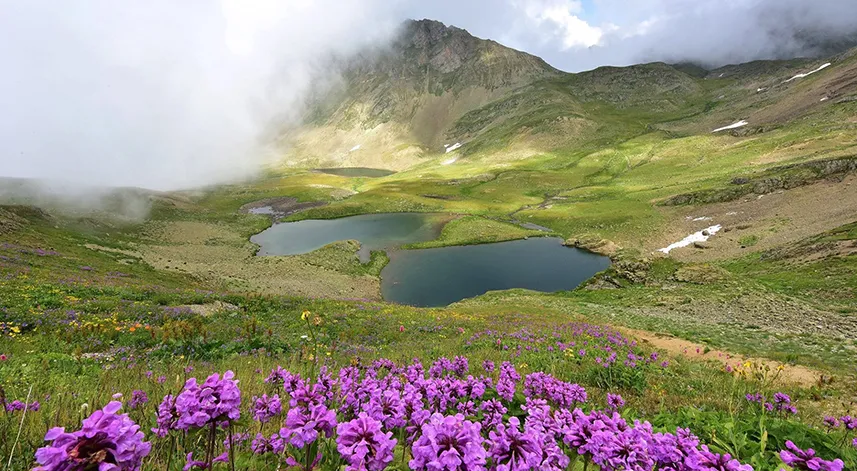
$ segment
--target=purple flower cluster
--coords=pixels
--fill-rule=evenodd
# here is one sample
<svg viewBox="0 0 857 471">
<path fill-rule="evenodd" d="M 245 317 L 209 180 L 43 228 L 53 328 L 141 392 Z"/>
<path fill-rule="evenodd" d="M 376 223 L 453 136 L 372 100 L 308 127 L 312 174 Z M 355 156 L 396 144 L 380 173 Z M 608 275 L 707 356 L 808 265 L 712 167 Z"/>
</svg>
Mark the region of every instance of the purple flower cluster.
<svg viewBox="0 0 857 471">
<path fill-rule="evenodd" d="M 375 471 L 385 469 L 392 463 L 397 446 L 404 457 L 411 455 L 410 468 L 416 470 L 520 471 L 533 470 L 559 471 L 568 469 L 574 458 L 581 457 L 601 471 L 658 470 L 681 471 L 752 471 L 752 467 L 733 457 L 710 450 L 686 428 L 671 433 L 656 433 L 648 422 L 628 421 L 617 412 L 626 404 L 620 394 L 607 394 L 607 409 L 583 411 L 588 395 L 584 388 L 542 372 L 529 374 L 523 379 L 510 362 L 482 366 L 491 376 L 471 376 L 467 358 L 457 357 L 452 360 L 442 358 L 426 368 L 418 361 L 403 365 L 380 359 L 367 366 L 343 367 L 335 378 L 324 367 L 316 378 L 302 378 L 278 367 L 268 377 L 268 394 L 253 397 L 249 407 L 259 432 L 248 446 L 251 451 L 302 469 L 338 467 L 344 462 L 347 470 Z M 53 429 L 46 438 L 56 442 L 38 453 L 39 471 L 86 469 L 113 471 L 139 469 L 140 460 L 149 450 L 138 427 L 126 415 L 116 416 L 120 404 L 115 402 L 85 421 L 83 435 L 66 434 L 60 429 Z M 185 469 L 205 468 L 228 459 L 227 451 L 214 458 L 216 427 L 230 427 L 240 416 L 240 391 L 231 371 L 222 375 L 212 374 L 201 384 L 190 378 L 177 396 L 167 395 L 158 407 L 155 435 L 162 437 L 177 429 L 191 433 L 208 425 L 209 444 L 203 462 L 188 455 Z M 783 462 L 796 470 L 843 471 L 841 460 L 827 461 L 815 456 L 814 450 L 800 450 L 790 441 L 780 455 Z M 775 410 L 787 411 L 792 399 L 780 392 L 771 397 Z M 857 428 L 857 421 L 847 416 L 826 421 L 830 427 Z M 224 446 L 228 452 L 249 437 L 230 434 Z M 764 395 L 747 396 L 753 403 L 765 404 Z"/>
<path fill-rule="evenodd" d="M 762 393 L 746 394 L 745 398 L 748 402 L 761 404 L 764 411 L 771 413 L 779 413 L 795 415 L 798 412 L 796 407 L 792 403 L 790 396 L 782 392 L 778 392 L 773 395 L 772 401 L 768 401 Z"/>
<path fill-rule="evenodd" d="M 264 394 L 260 397 L 253 396 L 253 419 L 262 423 L 266 423 L 282 412 L 282 405 L 279 396 L 276 394 L 270 397 L 266 394 Z"/>
<path fill-rule="evenodd" d="M 348 464 L 345 471 L 382 471 L 393 459 L 397 440 L 392 438 L 393 432 L 384 433 L 381 428 L 381 423 L 370 417 L 365 413 L 361 413 L 357 418 L 351 421 L 339 424 L 337 428 L 337 449 Z"/>
<path fill-rule="evenodd" d="M 46 435 L 44 440 L 51 441 L 50 445 L 40 448 L 35 455 L 38 465 L 33 471 L 83 470 L 96 469 L 100 471 L 135 471 L 141 468 L 142 459 L 149 454 L 151 447 L 150 442 L 144 442 L 144 435 L 139 426 L 130 419 L 127 414 L 116 414 L 123 405 L 115 400 L 83 421 L 81 430 L 68 434 L 62 427 L 51 428 Z"/>
<path fill-rule="evenodd" d="M 549 374 L 541 372 L 537 372 L 525 376 L 523 393 L 525 397 L 532 398 L 541 398 L 549 400 L 560 407 L 572 407 L 579 403 L 585 403 L 587 400 L 587 394 L 584 388 L 576 384 L 561 381 Z"/>
<path fill-rule="evenodd" d="M 136 409 L 143 406 L 150 401 L 149 400 L 148 396 L 144 391 L 140 390 L 133 390 L 131 398 L 129 402 L 129 409 Z"/>
<path fill-rule="evenodd" d="M 786 441 L 786 450 L 780 451 L 780 459 L 787 465 L 796 470 L 817 471 L 842 471 L 844 464 L 842 460 L 838 459 L 830 461 L 824 460 L 819 457 L 815 456 L 815 451 L 812 449 L 803 450 L 798 447 L 791 441 Z"/>
<path fill-rule="evenodd" d="M 410 468 L 414 470 L 450 471 L 463 470 L 485 470 L 486 452 L 483 444 L 484 440 L 480 432 L 480 424 L 467 421 L 462 414 L 447 416 L 435 412 L 421 428 L 421 436 L 413 445 L 413 458 L 409 463 Z"/>
<path fill-rule="evenodd" d="M 24 402 L 18 400 L 14 400 L 6 404 L 5 408 L 7 412 L 14 412 L 26 410 L 31 412 L 35 412 L 40 411 L 41 405 L 38 401 L 34 401 L 28 404 Z"/>
<path fill-rule="evenodd" d="M 203 427 L 209 424 L 234 421 L 240 417 L 240 392 L 232 371 L 226 371 L 221 379 L 220 375 L 215 373 L 209 376 L 201 386 L 195 378 L 188 379 L 183 390 L 175 399 L 175 409 L 178 416 L 176 428 L 180 430 L 186 430 L 193 427 Z"/>
</svg>

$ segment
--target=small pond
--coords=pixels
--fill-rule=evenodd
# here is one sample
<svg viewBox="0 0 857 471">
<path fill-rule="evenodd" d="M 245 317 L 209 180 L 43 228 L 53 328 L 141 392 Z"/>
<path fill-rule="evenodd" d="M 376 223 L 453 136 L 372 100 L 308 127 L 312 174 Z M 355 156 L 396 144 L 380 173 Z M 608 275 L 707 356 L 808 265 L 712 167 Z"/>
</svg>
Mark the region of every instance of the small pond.
<svg viewBox="0 0 857 471">
<path fill-rule="evenodd" d="M 442 306 L 491 291 L 515 288 L 523 288 L 546 292 L 553 292 L 572 289 L 610 265 L 609 258 L 578 249 L 563 246 L 560 238 L 529 238 L 531 239 L 479 245 L 460 246 L 415 250 L 402 250 L 391 253 L 391 261 L 382 272 L 382 295 L 387 301 L 416 306 Z"/>
<path fill-rule="evenodd" d="M 385 213 L 364 215 L 328 220 L 309 220 L 277 224 L 250 239 L 261 247 L 258 255 L 293 255 L 307 253 L 336 241 L 354 239 L 361 242 L 360 259 L 368 262 L 370 250 L 387 249 L 391 262 L 382 270 L 382 295 L 387 301 L 416 306 L 441 306 L 496 290 L 523 288 L 546 292 L 570 290 L 609 266 L 609 258 L 578 249 L 563 246 L 560 238 L 538 238 L 480 245 L 459 246 L 414 250 L 390 250 L 406 244 L 430 240 L 438 236 L 445 218 L 441 215 L 413 213 Z"/>
<path fill-rule="evenodd" d="M 380 213 L 325 220 L 306 220 L 295 222 L 276 224 L 261 233 L 251 237 L 251 241 L 261 246 L 258 255 L 296 255 L 310 252 L 333 242 L 352 239 L 360 241 L 361 247 L 359 254 L 361 261 L 365 262 L 369 260 L 370 251 L 391 248 L 406 244 L 431 240 L 438 236 L 442 227 L 441 219 L 438 215 L 415 213 Z"/>
<path fill-rule="evenodd" d="M 376 178 L 383 177 L 397 173 L 393 171 L 382 169 L 359 167 L 347 167 L 343 168 L 323 168 L 315 169 L 316 172 L 346 177 L 361 177 Z"/>
</svg>

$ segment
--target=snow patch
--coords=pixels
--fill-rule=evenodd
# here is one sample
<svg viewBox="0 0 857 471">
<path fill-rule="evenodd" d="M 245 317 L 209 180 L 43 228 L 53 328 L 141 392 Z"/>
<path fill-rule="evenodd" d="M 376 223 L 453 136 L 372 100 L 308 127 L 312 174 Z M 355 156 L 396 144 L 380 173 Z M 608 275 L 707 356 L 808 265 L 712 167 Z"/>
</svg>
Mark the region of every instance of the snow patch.
<svg viewBox="0 0 857 471">
<path fill-rule="evenodd" d="M 694 221 L 705 221 L 713 219 L 710 217 L 701 216 L 703 217 L 698 217 L 691 220 Z"/>
<path fill-rule="evenodd" d="M 715 129 L 716 130 L 710 131 L 713 133 L 725 130 L 733 129 L 745 126 L 750 123 L 744 120 L 742 120 L 737 122 L 730 125 Z"/>
<path fill-rule="evenodd" d="M 798 79 L 803 78 L 820 71 L 831 65 L 829 62 L 822 65 L 816 69 L 809 72 L 805 73 L 798 74 L 793 77 L 789 79 L 784 81 L 783 83 L 785 83 Z"/>
<path fill-rule="evenodd" d="M 451 158 L 442 162 L 441 161 L 441 165 L 445 165 L 444 166 L 453 164 L 454 163 L 457 161 L 457 158 Z"/>
<path fill-rule="evenodd" d="M 667 254 L 672 250 L 678 248 L 685 247 L 694 243 L 695 242 L 704 242 L 708 240 L 710 236 L 712 236 L 718 232 L 723 227 L 718 224 L 694 233 L 677 242 L 658 250 L 661 252 Z"/>
<path fill-rule="evenodd" d="M 823 102 L 829 99 L 830 98 L 826 96 L 822 98 L 821 97 L 820 102 Z"/>
<path fill-rule="evenodd" d="M 446 153 L 452 152 L 453 151 L 463 146 L 462 145 L 461 143 L 456 143 L 447 147 L 446 148 Z"/>
<path fill-rule="evenodd" d="M 764 87 L 760 87 L 758 88 L 757 89 L 757 94 L 758 92 L 762 92 L 768 89 Z"/>
<path fill-rule="evenodd" d="M 350 152 L 353 152 L 358 150 L 362 147 L 361 146 L 359 143 L 358 145 L 356 145 L 352 148 L 348 151 Z"/>
</svg>

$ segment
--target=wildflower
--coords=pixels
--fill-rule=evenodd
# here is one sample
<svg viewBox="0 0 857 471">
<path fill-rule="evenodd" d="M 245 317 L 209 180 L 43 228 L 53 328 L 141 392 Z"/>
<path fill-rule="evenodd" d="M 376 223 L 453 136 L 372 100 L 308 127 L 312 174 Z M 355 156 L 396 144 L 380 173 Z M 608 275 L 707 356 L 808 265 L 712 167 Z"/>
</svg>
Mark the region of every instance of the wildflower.
<svg viewBox="0 0 857 471">
<path fill-rule="evenodd" d="M 399 328 L 399 332 L 403 332 L 405 331 L 405 327 L 402 325 L 400 325 Z"/>
<path fill-rule="evenodd" d="M 328 410 L 324 404 L 316 404 L 307 409 L 300 407 L 296 407 L 289 410 L 286 418 L 285 427 L 280 430 L 279 436 L 287 440 L 297 448 L 301 448 L 316 441 L 321 431 L 327 438 L 331 437 L 336 426 L 336 412 L 332 410 Z"/>
<path fill-rule="evenodd" d="M 135 409 L 144 405 L 149 402 L 149 398 L 145 392 L 141 390 L 132 390 L 132 396 L 129 402 L 129 409 Z"/>
<path fill-rule="evenodd" d="M 815 451 L 811 448 L 804 451 L 796 446 L 791 440 L 785 442 L 787 450 L 780 451 L 780 459 L 787 465 L 797 470 L 818 471 L 842 471 L 844 464 L 842 460 L 838 459 L 831 461 L 824 460 L 815 456 Z"/>
<path fill-rule="evenodd" d="M 841 416 L 840 421 L 841 421 L 843 426 L 848 430 L 853 430 L 857 429 L 857 418 L 850 416 L 847 415 L 842 417 Z"/>
<path fill-rule="evenodd" d="M 750 402 L 753 402 L 761 404 L 764 400 L 764 396 L 760 393 L 757 393 L 753 394 L 749 393 L 745 395 L 746 400 Z"/>
<path fill-rule="evenodd" d="M 485 372 L 490 374 L 494 371 L 495 365 L 491 360 L 484 360 L 482 365 Z"/>
<path fill-rule="evenodd" d="M 164 398 L 158 408 L 157 421 L 157 427 L 150 430 L 157 436 L 164 437 L 168 434 L 170 430 L 176 429 L 179 417 L 179 414 L 176 409 L 175 404 L 175 397 L 172 395 L 167 395 Z"/>
<path fill-rule="evenodd" d="M 617 410 L 621 408 L 625 405 L 625 400 L 618 394 L 607 393 L 607 403 L 610 408 L 614 410 Z"/>
<path fill-rule="evenodd" d="M 393 432 L 382 433 L 381 423 L 371 418 L 365 413 L 360 413 L 359 417 L 349 422 L 341 423 L 337 426 L 337 449 L 348 463 L 345 471 L 356 471 L 360 470 L 375 471 L 382 471 L 394 458 L 393 451 L 398 440 L 392 438 Z"/>
<path fill-rule="evenodd" d="M 267 453 L 278 454 L 282 453 L 285 448 L 285 442 L 276 432 L 269 438 L 267 438 L 259 432 L 251 444 L 251 449 L 254 454 L 262 455 Z"/>
<path fill-rule="evenodd" d="M 192 378 L 187 381 L 182 392 L 177 397 L 175 403 L 179 417 L 177 428 L 185 430 L 191 427 L 202 427 L 208 424 L 236 420 L 240 417 L 240 392 L 232 371 L 226 371 L 221 378 L 217 373 L 210 375 L 202 385 L 197 384 L 196 378 Z"/>
<path fill-rule="evenodd" d="M 8 356 L 5 354 L 0 354 L 0 361 L 4 361 L 8 360 Z"/>
<path fill-rule="evenodd" d="M 261 397 L 253 396 L 253 419 L 264 424 L 272 418 L 278 415 L 282 412 L 282 407 L 280 399 L 276 394 L 271 397 L 264 393 Z"/>
<path fill-rule="evenodd" d="M 509 470 L 536 470 L 542 462 L 542 449 L 538 436 L 530 431 L 520 432 L 520 420 L 516 417 L 510 417 L 508 426 L 501 424 L 497 426 L 497 430 L 489 433 L 489 454 L 498 469 Z"/>
<path fill-rule="evenodd" d="M 486 455 L 480 430 L 480 424 L 464 420 L 464 415 L 444 416 L 439 413 L 434 413 L 422 427 L 422 434 L 413 446 L 413 458 L 409 463 L 411 469 L 439 471 L 446 470 L 460 470 L 476 471 L 485 469 Z"/>
<path fill-rule="evenodd" d="M 98 469 L 120 471 L 138 471 L 141 467 L 142 459 L 149 454 L 152 444 L 143 441 L 144 436 L 139 427 L 125 414 L 117 414 L 122 405 L 119 401 L 114 401 L 94 413 L 83 421 L 81 430 L 69 434 L 61 427 L 56 427 L 49 430 L 45 436 L 45 440 L 50 441 L 50 445 L 43 447 L 36 451 L 35 458 L 39 465 L 33 471 L 38 471 Z"/>
<path fill-rule="evenodd" d="M 37 400 L 29 404 L 18 400 L 14 400 L 6 404 L 6 412 L 13 412 L 26 410 L 29 411 L 36 412 L 40 410 L 40 404 Z"/>
<path fill-rule="evenodd" d="M 706 445 L 702 445 L 700 451 L 688 459 L 691 469 L 719 471 L 753 471 L 753 466 L 740 463 L 737 459 L 733 459 L 730 454 L 719 454 L 710 452 Z"/>
<path fill-rule="evenodd" d="M 166 376 L 162 375 L 158 377 L 156 381 L 159 384 L 164 384 L 166 381 Z"/>
<path fill-rule="evenodd" d="M 826 416 L 823 420 L 823 422 L 827 428 L 832 429 L 838 428 L 840 424 L 839 420 L 835 417 L 831 416 Z"/>
</svg>

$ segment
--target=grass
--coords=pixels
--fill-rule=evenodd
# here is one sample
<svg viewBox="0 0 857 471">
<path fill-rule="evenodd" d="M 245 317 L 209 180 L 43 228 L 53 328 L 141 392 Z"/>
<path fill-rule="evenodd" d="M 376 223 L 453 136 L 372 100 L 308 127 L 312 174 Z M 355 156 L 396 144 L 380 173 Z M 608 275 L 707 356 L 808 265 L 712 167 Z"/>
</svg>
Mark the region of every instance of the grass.
<svg viewBox="0 0 857 471">
<path fill-rule="evenodd" d="M 445 224 L 438 238 L 429 241 L 405 245 L 403 249 L 415 249 L 430 248 L 457 245 L 469 245 L 498 242 L 533 237 L 539 237 L 551 235 L 543 231 L 526 229 L 510 223 L 491 220 L 476 216 L 465 216 L 454 220 Z"/>
</svg>

